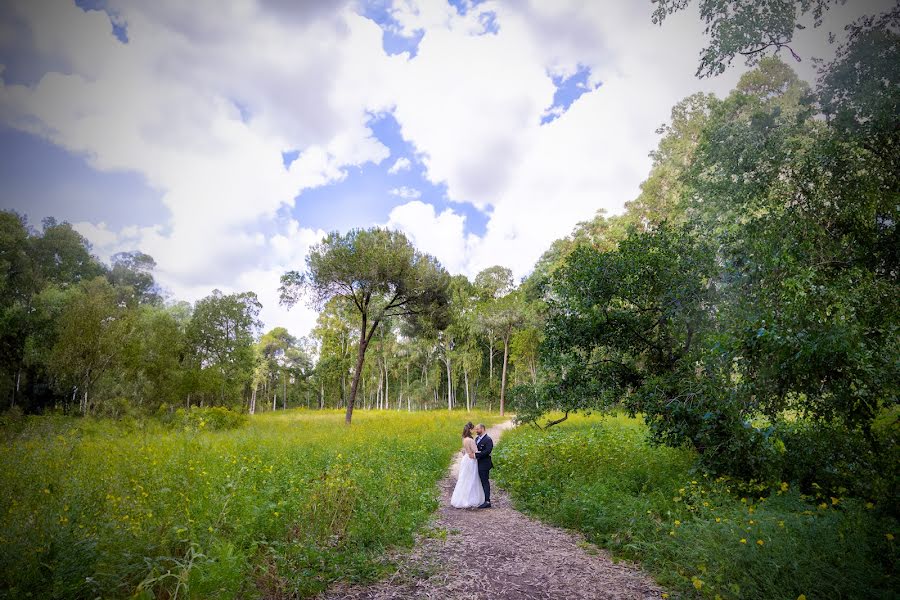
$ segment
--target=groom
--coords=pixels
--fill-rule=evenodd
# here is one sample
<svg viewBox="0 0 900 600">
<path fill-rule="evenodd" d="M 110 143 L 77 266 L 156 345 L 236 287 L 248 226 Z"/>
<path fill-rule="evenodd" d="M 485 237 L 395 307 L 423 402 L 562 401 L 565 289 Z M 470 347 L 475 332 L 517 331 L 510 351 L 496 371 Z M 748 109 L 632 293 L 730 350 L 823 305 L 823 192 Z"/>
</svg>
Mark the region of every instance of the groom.
<svg viewBox="0 0 900 600">
<path fill-rule="evenodd" d="M 491 508 L 490 495 L 489 471 L 493 466 L 491 457 L 491 453 L 493 449 L 493 440 L 485 433 L 485 426 L 482 424 L 478 424 L 475 429 L 476 435 L 476 443 L 477 451 L 475 455 L 477 463 L 480 480 L 484 491 L 485 501 L 477 508 Z"/>
</svg>

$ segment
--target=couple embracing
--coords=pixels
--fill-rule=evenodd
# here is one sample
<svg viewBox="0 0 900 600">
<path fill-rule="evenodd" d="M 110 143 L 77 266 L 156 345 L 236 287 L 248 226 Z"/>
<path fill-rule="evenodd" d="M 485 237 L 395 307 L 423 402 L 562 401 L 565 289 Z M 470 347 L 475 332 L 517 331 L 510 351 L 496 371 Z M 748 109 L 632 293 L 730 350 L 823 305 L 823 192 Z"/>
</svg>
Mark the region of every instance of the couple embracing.
<svg viewBox="0 0 900 600">
<path fill-rule="evenodd" d="M 490 493 L 489 471 L 493 466 L 491 456 L 493 448 L 493 441 L 486 433 L 484 424 L 479 424 L 475 426 L 469 421 L 464 427 L 462 432 L 463 444 L 463 456 L 460 464 L 458 481 L 451 497 L 451 505 L 456 508 L 491 508 Z M 473 429 L 476 437 L 472 439 Z"/>
</svg>

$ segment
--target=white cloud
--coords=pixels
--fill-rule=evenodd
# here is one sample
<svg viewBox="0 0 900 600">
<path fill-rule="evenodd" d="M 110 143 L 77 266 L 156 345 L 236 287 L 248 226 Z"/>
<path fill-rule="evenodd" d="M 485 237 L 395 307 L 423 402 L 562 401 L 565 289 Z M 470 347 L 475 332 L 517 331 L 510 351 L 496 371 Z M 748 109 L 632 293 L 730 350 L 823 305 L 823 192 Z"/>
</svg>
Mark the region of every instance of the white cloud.
<svg viewBox="0 0 900 600">
<path fill-rule="evenodd" d="M 446 184 L 450 202 L 470 202 L 490 215 L 484 236 L 466 234 L 466 217 L 451 208 L 438 213 L 409 185 L 392 188 L 391 194 L 413 201 L 394 208 L 387 224 L 407 232 L 417 245 L 438 257 L 451 271 L 472 274 L 492 264 L 506 264 L 522 277 L 551 242 L 600 209 L 616 214 L 635 195 L 651 164 L 647 154 L 659 141 L 654 129 L 667 120 L 673 103 L 696 91 L 728 92 L 744 69 L 740 65 L 714 80 L 696 80 L 693 75 L 704 38 L 696 7 L 670 17 L 662 28 L 650 23 L 650 3 L 521 0 L 480 2 L 461 15 L 447 2 L 396 0 L 390 8 L 398 34 L 424 32 L 416 56 L 384 54 L 380 26 L 357 14 L 350 3 L 288 3 L 265 0 L 220 4 L 110 0 L 110 9 L 127 28 L 129 44 L 116 40 L 105 12 L 79 10 L 74 4 L 20 0 L 12 9 L 30 29 L 28 50 L 44 70 L 28 85 L 0 84 L 0 118 L 4 124 L 35 133 L 82 157 L 98 171 L 134 171 L 161 194 L 168 220 L 151 227 L 130 226 L 113 231 L 104 222 L 76 224 L 101 257 L 138 247 L 158 260 L 158 279 L 179 297 L 194 300 L 216 287 L 229 291 L 257 290 L 263 300 L 268 325 L 294 318 L 297 328 L 311 324 L 306 309 L 284 313 L 275 300 L 278 274 L 289 268 L 302 268 L 306 251 L 323 234 L 284 216 L 301 191 L 343 180 L 351 167 L 385 161 L 391 154 L 366 125 L 374 117 L 391 111 L 431 183 Z M 581 67 L 590 67 L 589 91 L 551 122 L 541 126 L 556 92 L 550 76 L 571 76 Z M 806 56 L 820 53 L 824 29 L 799 32 L 796 49 Z M 865 3 L 832 8 L 825 23 L 834 31 Z M 411 160 L 401 156 L 386 171 L 392 175 L 411 168 Z M 487 14 L 494 13 L 498 31 L 484 33 Z M 281 159 L 286 150 L 300 153 L 287 169 Z M 811 78 L 811 60 L 795 66 Z M 345 228 L 364 226 L 348 214 Z"/>
<path fill-rule="evenodd" d="M 396 174 L 404 170 L 409 170 L 411 167 L 411 162 L 408 158 L 400 157 L 394 163 L 388 170 L 388 173 L 392 174 Z"/>
<path fill-rule="evenodd" d="M 406 186 L 402 186 L 397 188 L 393 188 L 389 190 L 389 194 L 405 199 L 416 199 L 421 197 L 421 192 L 417 189 L 411 188 Z"/>
<path fill-rule="evenodd" d="M 433 205 L 416 200 L 397 206 L 391 211 L 387 227 L 403 231 L 417 248 L 436 257 L 451 273 L 467 272 L 467 258 L 470 254 L 471 245 L 477 242 L 477 237 L 465 234 L 465 217 L 448 208 L 438 214 Z"/>
<path fill-rule="evenodd" d="M 227 289 L 246 285 L 261 292 L 275 263 L 265 254 L 266 238 L 258 229 L 277 227 L 276 217 L 301 191 L 345 178 L 347 167 L 385 160 L 390 151 L 373 136 L 367 121 L 390 106 L 383 85 L 388 65 L 397 60 L 379 52 L 382 32 L 377 25 L 355 13 L 347 3 L 330 3 L 328 7 L 288 8 L 251 3 L 205 6 L 198 3 L 149 3 L 113 0 L 109 7 L 127 27 L 128 43 L 123 45 L 112 35 L 109 17 L 102 11 L 84 11 L 69 3 L 23 1 L 10 8 L 30 27 L 34 46 L 28 51 L 54 67 L 30 85 L 0 83 L 0 116 L 4 124 L 34 133 L 78 155 L 99 171 L 134 171 L 160 193 L 169 217 L 160 227 L 130 228 L 113 233 L 105 224 L 78 223 L 103 259 L 121 249 L 139 248 L 156 258 L 161 283 L 189 301 L 215 287 Z M 285 170 L 281 152 L 299 150 L 299 157 Z M 272 244 L 283 244 L 284 231 L 271 237 Z M 252 273 L 261 275 L 258 284 L 253 286 Z"/>
</svg>

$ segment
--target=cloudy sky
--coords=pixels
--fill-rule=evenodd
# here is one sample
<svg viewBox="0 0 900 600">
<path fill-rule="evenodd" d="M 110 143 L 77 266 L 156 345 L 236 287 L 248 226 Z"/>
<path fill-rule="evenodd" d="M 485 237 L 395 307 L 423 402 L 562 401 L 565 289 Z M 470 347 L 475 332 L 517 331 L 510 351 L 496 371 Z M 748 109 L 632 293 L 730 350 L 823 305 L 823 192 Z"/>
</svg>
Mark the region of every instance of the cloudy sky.
<svg viewBox="0 0 900 600">
<path fill-rule="evenodd" d="M 739 64 L 712 81 L 693 77 L 704 38 L 696 9 L 686 10 L 659 27 L 652 24 L 650 0 L 355 1 L 53 1 L 21 0 L 0 7 L 0 207 L 25 213 L 33 226 L 49 215 L 70 222 L 92 242 L 94 253 L 104 260 L 117 251 L 140 249 L 157 259 L 157 280 L 178 299 L 197 300 L 216 288 L 227 292 L 253 290 L 261 297 L 265 326 L 285 325 L 297 335 L 308 332 L 315 315 L 303 306 L 287 311 L 277 305 L 278 278 L 286 269 L 303 268 L 307 248 L 327 231 L 384 225 L 405 231 L 419 248 L 436 256 L 450 272 L 471 275 L 490 265 L 507 265 L 521 278 L 550 243 L 602 209 L 615 214 L 635 195 L 650 166 L 648 155 L 674 102 L 699 90 L 725 95 L 746 68 Z M 839 30 L 862 2 L 832 10 L 823 30 L 806 30 L 795 46 L 802 56 L 828 55 L 825 30 Z M 803 78 L 813 79 L 811 62 L 794 64 Z"/>
</svg>

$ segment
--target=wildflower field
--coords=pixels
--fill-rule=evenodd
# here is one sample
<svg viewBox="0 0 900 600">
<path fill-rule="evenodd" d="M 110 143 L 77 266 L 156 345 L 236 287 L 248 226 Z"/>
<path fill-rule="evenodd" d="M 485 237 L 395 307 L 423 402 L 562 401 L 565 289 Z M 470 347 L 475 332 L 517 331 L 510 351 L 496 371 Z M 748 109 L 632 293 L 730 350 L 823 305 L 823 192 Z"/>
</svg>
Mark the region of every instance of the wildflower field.
<svg viewBox="0 0 900 600">
<path fill-rule="evenodd" d="M 436 506 L 436 482 L 442 477 L 459 442 L 460 426 L 469 419 L 493 423 L 498 418 L 478 413 L 357 411 L 352 427 L 345 427 L 341 411 L 290 411 L 257 416 L 235 429 L 209 431 L 205 420 L 173 427 L 152 419 L 125 422 L 59 417 L 31 417 L 0 426 L 0 598 L 280 597 L 313 595 L 334 579 L 361 580 L 377 577 L 385 567 L 383 556 L 386 547 L 408 544 Z"/>
<path fill-rule="evenodd" d="M 896 579 L 898 525 L 895 500 L 874 501 L 828 494 L 816 487 L 804 494 L 789 482 L 764 485 L 707 476 L 693 469 L 696 457 L 691 451 L 648 445 L 644 423 L 624 416 L 576 417 L 546 431 L 522 427 L 508 433 L 498 451 L 496 478 L 511 493 L 516 507 L 558 525 L 584 532 L 589 540 L 612 551 L 614 556 L 637 560 L 675 597 L 781 599 L 896 598 L 900 587 Z"/>
</svg>

